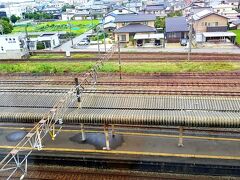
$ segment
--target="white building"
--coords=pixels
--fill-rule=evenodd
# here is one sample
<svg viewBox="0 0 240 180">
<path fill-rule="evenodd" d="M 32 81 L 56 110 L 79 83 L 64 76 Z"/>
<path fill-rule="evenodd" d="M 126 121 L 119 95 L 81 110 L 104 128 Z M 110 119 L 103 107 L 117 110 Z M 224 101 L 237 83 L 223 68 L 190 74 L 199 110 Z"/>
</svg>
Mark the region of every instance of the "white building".
<svg viewBox="0 0 240 180">
<path fill-rule="evenodd" d="M 22 17 L 23 13 L 28 12 L 26 11 L 30 10 L 32 11 L 37 5 L 37 3 L 33 1 L 28 1 L 30 2 L 18 2 L 12 3 L 14 2 L 6 3 L 4 8 L 0 8 L 0 11 L 6 12 L 8 18 L 9 17 L 12 15 L 13 15 L 17 16 Z"/>
<path fill-rule="evenodd" d="M 28 56 L 29 52 L 28 51 L 27 44 L 27 40 L 25 35 L 0 35 L 0 59 L 20 59 L 26 56 Z"/>
<path fill-rule="evenodd" d="M 45 34 L 41 34 L 39 37 L 35 38 L 31 38 L 30 45 L 30 50 L 37 50 L 37 44 L 38 42 L 42 42 L 44 45 L 46 50 L 47 49 L 51 50 L 53 49 L 59 46 L 60 46 L 60 41 L 57 33 L 43 33 Z"/>
</svg>

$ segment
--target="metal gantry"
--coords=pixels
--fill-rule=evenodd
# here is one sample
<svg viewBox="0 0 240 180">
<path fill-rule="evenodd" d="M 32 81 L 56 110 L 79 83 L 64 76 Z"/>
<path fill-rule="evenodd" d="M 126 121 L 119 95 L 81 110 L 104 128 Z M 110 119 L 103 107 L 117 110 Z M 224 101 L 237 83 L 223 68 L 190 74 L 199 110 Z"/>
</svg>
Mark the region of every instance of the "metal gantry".
<svg viewBox="0 0 240 180">
<path fill-rule="evenodd" d="M 77 99 L 79 103 L 78 108 L 81 108 L 81 97 L 84 89 L 84 85 L 95 85 L 97 81 L 97 72 L 103 65 L 104 61 L 109 60 L 114 53 L 117 46 L 113 45 L 106 53 L 99 57 L 99 59 L 92 69 L 86 73 L 83 80 L 75 87 L 71 88 L 68 93 L 64 94 L 59 101 L 55 104 L 51 110 L 46 113 L 43 117 L 26 135 L 7 155 L 0 163 L 0 173 L 7 172 L 9 173 L 7 180 L 10 179 L 18 170 L 22 174 L 20 179 L 23 179 L 27 173 L 28 159 L 33 150 L 42 150 L 44 147 L 43 143 L 44 138 L 48 133 L 53 141 L 57 135 L 61 130 L 64 120 L 64 116 L 66 116 L 66 112 L 68 108 L 76 98 L 76 91 L 77 93 Z M 81 123 L 82 135 L 82 139 L 85 140 L 84 127 Z M 61 125 L 56 132 L 56 125 Z"/>
</svg>

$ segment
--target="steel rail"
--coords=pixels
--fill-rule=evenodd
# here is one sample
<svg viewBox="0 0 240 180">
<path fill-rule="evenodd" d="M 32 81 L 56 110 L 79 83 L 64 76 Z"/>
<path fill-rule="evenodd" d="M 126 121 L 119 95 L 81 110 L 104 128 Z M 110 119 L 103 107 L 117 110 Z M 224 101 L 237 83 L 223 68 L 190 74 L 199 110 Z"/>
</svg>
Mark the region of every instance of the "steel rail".
<svg viewBox="0 0 240 180">
<path fill-rule="evenodd" d="M 199 96 L 203 96 L 201 95 L 208 96 L 222 96 L 235 97 L 239 97 L 240 95 L 240 91 L 232 91 L 202 90 L 196 90 L 192 91 L 182 90 L 158 90 L 130 89 L 87 89 L 87 88 L 83 90 L 84 93 L 93 94 L 129 94 L 150 95 L 182 95 Z M 25 89 L 21 88 L 3 88 L 5 89 L 0 89 L 0 93 L 8 92 L 25 93 L 49 93 L 56 94 L 67 93 L 69 89 L 63 88 L 58 89 L 54 88 L 41 88 L 43 89 L 29 88 Z"/>
<path fill-rule="evenodd" d="M 150 82 L 130 81 L 124 82 L 120 82 L 114 81 L 116 82 L 110 81 L 100 81 L 96 83 L 96 86 L 104 86 L 102 85 L 108 86 L 106 85 L 113 86 L 198 86 L 196 87 L 202 86 L 206 86 L 229 87 L 238 87 L 240 86 L 240 82 L 194 82 Z M 56 81 L 52 80 L 53 81 L 45 80 L 13 80 L 5 81 L 7 80 L 3 81 L 0 81 L 0 86 L 1 84 L 8 85 L 40 85 L 44 84 L 51 85 L 72 85 L 75 83 L 72 81 L 59 81 L 61 80 Z"/>
</svg>

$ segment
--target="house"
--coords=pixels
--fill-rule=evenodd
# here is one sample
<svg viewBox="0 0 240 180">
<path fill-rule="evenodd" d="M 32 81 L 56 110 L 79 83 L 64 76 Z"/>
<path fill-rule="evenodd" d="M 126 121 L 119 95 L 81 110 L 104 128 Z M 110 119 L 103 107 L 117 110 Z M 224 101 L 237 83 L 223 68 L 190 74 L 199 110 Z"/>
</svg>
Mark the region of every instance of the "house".
<svg viewBox="0 0 240 180">
<path fill-rule="evenodd" d="M 218 31 L 226 32 L 228 27 L 228 18 L 219 14 L 216 13 L 212 11 L 207 10 L 203 10 L 193 15 L 193 28 L 196 33 L 203 32 L 214 32 Z"/>
<path fill-rule="evenodd" d="M 240 19 L 238 20 L 232 22 L 232 23 L 235 27 L 235 29 L 240 29 Z"/>
<path fill-rule="evenodd" d="M 104 29 L 107 31 L 111 31 L 115 29 L 116 27 L 115 21 L 115 17 L 118 15 L 129 14 L 137 14 L 136 12 L 126 9 L 128 8 L 122 7 L 116 7 L 116 8 L 107 14 L 103 19 Z"/>
<path fill-rule="evenodd" d="M 119 37 L 120 42 L 125 44 L 134 41 L 142 41 L 143 43 L 148 42 L 152 40 L 162 38 L 162 36 L 158 34 L 156 34 L 156 29 L 154 26 L 154 22 L 156 18 L 156 16 L 152 14 L 143 14 L 139 15 L 135 14 L 129 14 L 125 15 L 120 15 L 116 16 L 115 21 L 116 25 L 116 29 L 114 32 L 115 41 L 117 42 Z"/>
<path fill-rule="evenodd" d="M 90 16 L 91 16 L 89 11 L 80 11 L 82 12 L 78 12 L 75 14 L 74 15 L 72 18 L 72 19 L 77 20 L 85 20 L 90 18 Z"/>
<path fill-rule="evenodd" d="M 222 3 L 234 6 L 234 8 L 238 8 L 239 10 L 240 6 L 240 1 L 238 0 L 223 0 Z"/>
<path fill-rule="evenodd" d="M 135 0 L 135 1 L 130 2 L 132 1 L 128 1 L 125 3 L 125 7 L 132 11 L 137 12 L 137 13 L 143 10 L 143 6 L 142 2 L 139 2 Z"/>
<path fill-rule="evenodd" d="M 95 18 L 100 18 L 104 17 L 107 13 L 108 11 L 108 7 L 104 5 L 101 4 L 97 5 L 99 4 L 96 4 L 92 5 L 90 10 L 91 12 L 91 14 L 93 14 Z"/>
<path fill-rule="evenodd" d="M 155 14 L 155 15 L 160 17 L 164 17 L 166 16 L 165 9 L 165 5 L 163 4 L 159 4 L 157 5 L 148 5 L 144 8 L 143 12 L 146 14 Z"/>
<path fill-rule="evenodd" d="M 235 10 L 235 6 L 230 4 L 225 4 L 224 3 L 214 6 L 214 8 L 213 8 L 215 12 L 228 18 L 229 22 L 235 21 L 235 20 L 239 19 L 240 15 L 240 13 L 239 13 Z"/>
<path fill-rule="evenodd" d="M 61 18 L 63 21 L 67 21 L 73 19 L 73 18 L 75 14 L 76 13 L 72 13 L 65 12 L 64 14 L 63 12 Z"/>
<path fill-rule="evenodd" d="M 169 18 L 166 18 L 165 27 L 165 34 L 167 42 L 180 42 L 181 39 L 189 37 L 188 36 L 188 27 L 186 19 L 186 17 L 173 17 Z"/>
<path fill-rule="evenodd" d="M 235 42 L 235 40 L 236 34 L 232 32 L 227 32 L 228 28 L 228 18 L 217 13 L 212 11 L 206 10 L 204 10 L 200 12 L 193 15 L 193 28 L 194 32 L 196 35 L 196 42 L 217 42 L 215 41 L 227 42 L 228 38 L 231 42 Z"/>
<path fill-rule="evenodd" d="M 29 53 L 27 43 L 27 39 L 25 35 L 0 35 L 0 59 L 20 59 L 25 57 L 29 55 Z"/>
</svg>

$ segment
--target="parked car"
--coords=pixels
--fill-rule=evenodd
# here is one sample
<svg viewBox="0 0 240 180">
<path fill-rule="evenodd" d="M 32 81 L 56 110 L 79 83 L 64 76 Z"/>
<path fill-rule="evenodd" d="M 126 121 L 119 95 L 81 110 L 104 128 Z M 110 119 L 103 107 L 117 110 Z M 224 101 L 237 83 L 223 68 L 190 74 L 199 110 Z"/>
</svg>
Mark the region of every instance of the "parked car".
<svg viewBox="0 0 240 180">
<path fill-rule="evenodd" d="M 160 46 L 161 45 L 161 41 L 156 39 L 155 42 L 155 46 Z"/>
<path fill-rule="evenodd" d="M 143 46 L 143 40 L 137 40 L 137 45 L 138 47 Z"/>
<path fill-rule="evenodd" d="M 77 44 L 80 45 L 89 45 L 90 43 L 90 39 L 88 38 L 84 38 Z"/>
<path fill-rule="evenodd" d="M 184 38 L 185 39 L 181 39 L 180 42 L 181 46 L 187 46 L 188 42 L 188 40 Z"/>
</svg>

